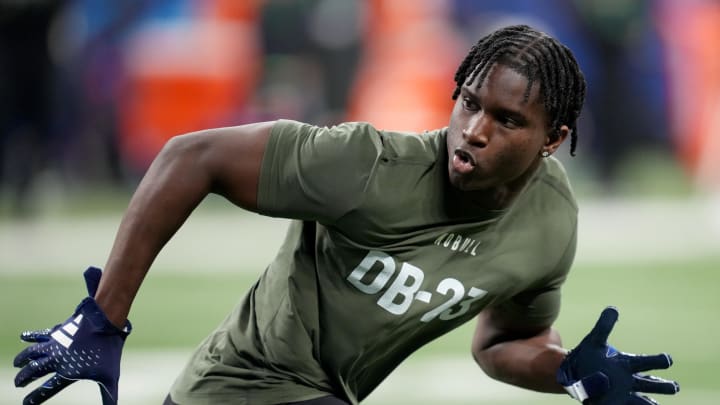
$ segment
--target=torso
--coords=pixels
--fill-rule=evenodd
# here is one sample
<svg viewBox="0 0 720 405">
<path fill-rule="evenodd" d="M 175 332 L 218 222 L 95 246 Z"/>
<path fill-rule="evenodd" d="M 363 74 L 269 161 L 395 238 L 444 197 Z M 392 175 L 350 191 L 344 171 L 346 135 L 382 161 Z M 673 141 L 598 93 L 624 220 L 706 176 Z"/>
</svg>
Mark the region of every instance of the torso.
<svg viewBox="0 0 720 405">
<path fill-rule="evenodd" d="M 556 281 L 567 269 L 557 270 L 576 228 L 576 206 L 558 162 L 546 161 L 520 197 L 504 212 L 480 210 L 469 202 L 451 197 L 446 171 L 443 131 L 437 131 L 419 136 L 382 133 L 379 153 L 359 194 L 337 196 L 348 209 L 318 222 L 295 220 L 280 252 L 237 313 L 257 328 L 249 332 L 239 319 L 231 317 L 221 329 L 230 331 L 229 338 L 236 347 L 253 347 L 246 354 L 261 359 L 238 361 L 238 368 L 259 362 L 277 378 L 292 381 L 279 390 L 292 390 L 295 384 L 323 391 L 340 391 L 353 402 L 363 399 L 407 356 L 426 343 L 474 317 L 485 307 L 511 298 L 517 294 Z M 272 388 L 250 384 L 249 391 L 267 393 L 269 398 L 286 398 L 272 393 Z M 303 197 L 289 190 L 288 198 L 303 206 Z M 302 217 L 313 210 L 315 202 L 309 197 L 306 210 L 300 209 Z M 332 195 L 333 185 L 308 186 L 312 194 L 325 186 Z M 353 167 L 342 167 L 342 171 L 352 173 Z M 288 191 L 287 183 L 277 186 Z"/>
</svg>

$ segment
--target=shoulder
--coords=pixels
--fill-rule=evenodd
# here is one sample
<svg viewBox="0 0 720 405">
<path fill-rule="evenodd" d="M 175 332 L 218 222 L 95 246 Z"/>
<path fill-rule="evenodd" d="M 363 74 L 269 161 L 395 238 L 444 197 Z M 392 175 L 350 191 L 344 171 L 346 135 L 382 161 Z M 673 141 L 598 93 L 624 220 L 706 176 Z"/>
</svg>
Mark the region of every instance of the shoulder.
<svg viewBox="0 0 720 405">
<path fill-rule="evenodd" d="M 330 126 L 319 126 L 291 120 L 279 120 L 274 123 L 265 152 L 265 161 L 271 161 L 291 159 L 301 165 L 319 165 L 358 162 L 362 164 L 370 164 L 379 158 L 382 150 L 382 142 L 378 131 L 369 124 L 351 122 Z"/>
<path fill-rule="evenodd" d="M 560 200 L 572 208 L 573 211 L 577 212 L 578 206 L 567 172 L 561 161 L 556 158 L 551 156 L 542 160 L 542 164 L 536 177 L 536 181 L 539 191 L 545 199 Z"/>
<path fill-rule="evenodd" d="M 369 122 L 345 122 L 331 126 L 318 126 L 291 120 L 277 120 L 273 127 L 271 137 L 271 144 L 304 143 L 311 144 L 317 147 L 334 149 L 339 148 L 354 153 L 371 152 L 382 155 L 383 161 L 424 162 L 432 162 L 437 158 L 438 152 L 444 145 L 446 129 L 438 129 L 430 131 L 418 132 L 398 131 L 379 129 Z"/>
<path fill-rule="evenodd" d="M 320 136 L 325 135 L 354 137 L 371 136 L 379 136 L 380 131 L 369 123 L 365 122 L 345 122 L 330 126 L 320 126 L 288 119 L 280 119 L 275 122 L 272 131 L 272 136 Z"/>
<path fill-rule="evenodd" d="M 551 157 L 543 159 L 541 165 L 526 189 L 501 222 L 506 226 L 524 229 L 538 242 L 534 247 L 538 250 L 533 254 L 540 254 L 561 257 L 575 237 L 578 223 L 578 205 L 566 173 L 560 161 Z M 552 238 L 546 237 L 553 234 Z"/>
<path fill-rule="evenodd" d="M 433 162 L 437 159 L 438 153 L 444 150 L 446 132 L 446 128 L 442 128 L 428 131 L 419 132 L 387 131 L 389 130 L 380 131 L 380 135 L 383 142 L 383 147 L 389 160 L 407 163 L 429 163 Z"/>
</svg>

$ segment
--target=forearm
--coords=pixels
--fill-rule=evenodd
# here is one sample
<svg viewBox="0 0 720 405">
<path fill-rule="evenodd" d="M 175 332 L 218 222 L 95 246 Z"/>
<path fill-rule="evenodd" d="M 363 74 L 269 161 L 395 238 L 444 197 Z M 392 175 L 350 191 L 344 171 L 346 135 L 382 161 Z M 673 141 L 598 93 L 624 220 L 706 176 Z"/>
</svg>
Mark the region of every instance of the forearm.
<svg viewBox="0 0 720 405">
<path fill-rule="evenodd" d="M 557 332 L 549 328 L 545 332 L 529 338 L 504 341 L 492 344 L 488 347 L 473 349 L 473 355 L 478 363 L 488 375 L 497 380 L 528 389 L 542 392 L 555 393 L 565 393 L 564 389 L 556 381 L 556 372 L 567 353 L 561 346 L 561 341 Z"/>
<path fill-rule="evenodd" d="M 121 222 L 102 277 L 95 299 L 111 321 L 118 326 L 123 325 L 129 313 L 131 304 L 150 266 L 162 248 L 183 223 L 194 209 L 211 190 L 212 180 L 207 171 L 202 168 L 202 146 L 186 138 L 181 140 L 173 140 L 168 143 L 152 164 L 137 189 Z"/>
</svg>

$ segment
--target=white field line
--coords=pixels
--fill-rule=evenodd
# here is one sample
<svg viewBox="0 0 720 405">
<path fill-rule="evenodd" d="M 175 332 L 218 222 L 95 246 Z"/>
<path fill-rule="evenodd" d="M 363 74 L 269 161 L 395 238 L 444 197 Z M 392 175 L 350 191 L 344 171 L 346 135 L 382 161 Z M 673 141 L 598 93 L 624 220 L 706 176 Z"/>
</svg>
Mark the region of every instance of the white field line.
<svg viewBox="0 0 720 405">
<path fill-rule="evenodd" d="M 447 357 L 410 361 L 401 367 L 384 382 L 364 403 L 371 405 L 410 403 L 444 403 L 448 404 L 465 402 L 490 403 L 485 401 L 517 401 L 514 403 L 525 403 L 538 395 L 493 381 L 484 376 L 469 356 L 465 358 Z M 120 386 L 120 403 L 137 405 L 154 404 L 159 405 L 167 393 L 174 378 L 183 365 L 188 356 L 189 352 L 129 352 L 124 354 Z M 72 385 L 56 396 L 49 404 L 58 405 L 94 405 L 100 403 L 97 385 L 87 381 L 81 381 Z M 0 369 L 0 404 L 19 404 L 32 387 L 39 385 L 38 381 L 23 389 L 15 388 L 12 383 L 14 370 L 4 367 Z"/>
<path fill-rule="evenodd" d="M 688 258 L 720 255 L 720 199 L 703 199 L 668 201 L 659 200 L 605 200 L 581 202 L 577 264 L 659 260 L 680 260 Z M 265 268 L 282 242 L 287 225 L 287 221 L 223 209 L 219 212 L 203 210 L 192 216 L 161 253 L 153 266 L 153 271 L 223 272 L 248 271 L 259 273 Z M 71 218 L 50 217 L 27 221 L 5 221 L 0 224 L 0 273 L 7 274 L 70 272 L 79 272 L 89 265 L 103 266 L 113 241 L 121 213 L 114 216 Z"/>
<path fill-rule="evenodd" d="M 471 404 L 494 405 L 516 405 L 523 404 L 546 405 L 569 404 L 577 403 L 563 395 L 541 394 L 517 388 L 494 381 L 485 376 L 469 357 L 436 357 L 410 358 L 378 387 L 362 405 L 391 405 L 404 404 L 427 405 L 467 405 Z M 177 373 L 184 364 L 189 352 L 144 352 L 132 351 L 124 354 L 120 384 L 120 404 L 143 405 L 160 405 Z M 48 405 L 98 405 L 100 401 L 97 384 L 86 381 L 80 381 L 67 388 L 50 401 Z M 720 390 L 696 390 L 685 388 L 676 396 L 654 396 L 664 405 L 716 405 Z M 39 381 L 21 389 L 14 387 L 12 381 L 16 370 L 4 366 L 0 367 L 0 405 L 18 405 L 22 403 L 22 399 Z"/>
</svg>

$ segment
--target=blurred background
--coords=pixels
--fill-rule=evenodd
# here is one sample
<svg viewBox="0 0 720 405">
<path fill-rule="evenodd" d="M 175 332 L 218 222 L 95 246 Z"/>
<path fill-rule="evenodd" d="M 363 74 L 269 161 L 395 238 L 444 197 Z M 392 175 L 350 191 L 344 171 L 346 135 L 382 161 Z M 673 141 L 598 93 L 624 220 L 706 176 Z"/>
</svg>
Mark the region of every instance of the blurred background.
<svg viewBox="0 0 720 405">
<path fill-rule="evenodd" d="M 103 265 L 125 205 L 151 161 L 169 137 L 206 128 L 285 118 L 326 126 L 349 120 L 370 122 L 380 128 L 418 131 L 446 126 L 451 112 L 455 69 L 478 38 L 501 26 L 525 22 L 556 37 L 573 50 L 589 84 L 586 103 L 580 122 L 577 156 L 572 158 L 566 149 L 557 154 L 567 167 L 581 204 L 580 246 L 558 324 L 569 346 L 577 343 L 606 304 L 619 305 L 621 312 L 616 344 L 627 351 L 671 351 L 678 363 L 665 375 L 682 380 L 682 397 L 663 399 L 662 404 L 715 404 L 720 389 L 710 377 L 720 366 L 719 288 L 720 278 L 720 99 L 720 2 L 711 0 L 217 0 L 0 0 L 0 305 L 0 404 L 19 403 L 25 391 L 12 388 L 12 356 L 24 346 L 16 339 L 20 329 L 46 327 L 65 318 L 84 293 L 80 273 L 88 264 Z M 120 392 L 129 404 L 159 403 L 190 349 L 226 314 L 271 259 L 286 226 L 284 221 L 250 215 L 210 196 L 162 253 L 132 311 L 136 330 L 128 342 Z M 560 399 L 492 383 L 474 366 L 468 354 L 471 328 L 464 327 L 420 351 L 366 401 L 371 404 L 402 403 L 560 403 Z M 80 382 L 58 397 L 57 403 L 97 403 L 94 386 Z M 179 327 L 192 319 L 193 328 Z"/>
</svg>

